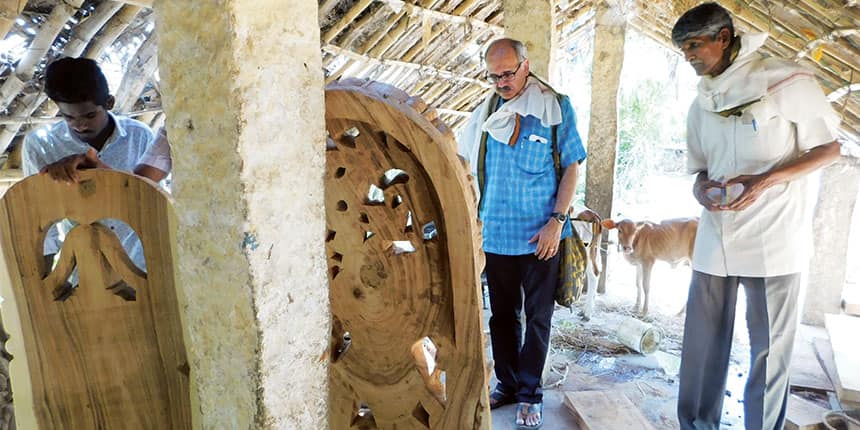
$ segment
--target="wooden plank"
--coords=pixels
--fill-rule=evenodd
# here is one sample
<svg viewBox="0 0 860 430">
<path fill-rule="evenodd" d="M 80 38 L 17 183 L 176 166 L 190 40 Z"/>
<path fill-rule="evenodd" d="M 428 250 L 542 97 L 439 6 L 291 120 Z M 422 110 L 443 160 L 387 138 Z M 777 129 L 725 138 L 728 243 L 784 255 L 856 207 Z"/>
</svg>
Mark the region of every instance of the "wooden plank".
<svg viewBox="0 0 860 430">
<path fill-rule="evenodd" d="M 785 425 L 785 430 L 816 430 L 823 429 L 823 416 L 829 410 L 796 395 L 790 395 L 788 402 L 788 407 Z"/>
<path fill-rule="evenodd" d="M 0 236 L 12 285 L 0 284 L 0 294 L 16 307 L 12 313 L 4 302 L 3 319 L 21 328 L 21 335 L 9 340 L 18 353 L 9 365 L 16 413 L 35 418 L 36 424 L 19 428 L 93 429 L 98 428 L 191 428 L 191 391 L 174 274 L 170 202 L 165 194 L 144 179 L 118 171 L 90 170 L 81 172 L 81 182 L 72 186 L 55 182 L 45 175 L 33 175 L 12 186 L 0 200 Z M 134 266 L 116 235 L 98 221 L 106 218 L 122 220 L 136 232 L 142 241 L 148 272 L 144 274 Z M 58 219 L 68 218 L 79 223 L 66 236 L 58 266 L 52 271 L 47 268 L 42 257 L 44 231 Z M 67 300 L 55 300 L 54 289 L 64 282 L 73 266 L 77 266 L 80 283 Z M 133 287 L 136 297 L 120 296 L 107 287 L 117 286 L 120 279 L 126 282 L 125 294 Z M 28 365 L 26 369 L 16 367 L 20 359 Z"/>
<path fill-rule="evenodd" d="M 643 416 L 639 410 L 624 394 L 613 391 L 582 391 L 578 392 L 564 392 L 564 403 L 574 415 L 579 426 L 583 430 L 626 430 L 631 429 L 654 430 L 652 424 Z"/>
<path fill-rule="evenodd" d="M 810 390 L 822 393 L 835 390 L 831 380 L 825 372 L 816 356 L 813 344 L 814 339 L 808 342 L 797 342 L 792 356 L 790 371 L 790 383 L 792 388 L 799 388 L 805 390 Z"/>
<path fill-rule="evenodd" d="M 860 345 L 857 341 L 857 334 L 860 330 L 860 318 L 843 315 L 826 314 L 825 323 L 831 342 L 836 370 L 834 381 L 834 386 L 841 401 L 860 402 L 860 367 L 856 365 L 860 359 Z"/>
</svg>

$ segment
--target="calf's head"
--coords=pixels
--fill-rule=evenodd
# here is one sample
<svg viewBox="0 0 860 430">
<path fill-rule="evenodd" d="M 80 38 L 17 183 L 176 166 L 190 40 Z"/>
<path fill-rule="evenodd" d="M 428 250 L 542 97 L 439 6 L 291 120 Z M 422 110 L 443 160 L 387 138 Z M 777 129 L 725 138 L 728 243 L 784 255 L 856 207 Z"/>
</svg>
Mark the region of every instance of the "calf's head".
<svg viewBox="0 0 860 430">
<path fill-rule="evenodd" d="M 643 224 L 626 219 L 616 222 L 611 219 L 606 219 L 601 222 L 602 226 L 607 229 L 618 229 L 618 244 L 624 254 L 630 254 L 634 251 L 633 246 L 637 233 Z"/>
</svg>

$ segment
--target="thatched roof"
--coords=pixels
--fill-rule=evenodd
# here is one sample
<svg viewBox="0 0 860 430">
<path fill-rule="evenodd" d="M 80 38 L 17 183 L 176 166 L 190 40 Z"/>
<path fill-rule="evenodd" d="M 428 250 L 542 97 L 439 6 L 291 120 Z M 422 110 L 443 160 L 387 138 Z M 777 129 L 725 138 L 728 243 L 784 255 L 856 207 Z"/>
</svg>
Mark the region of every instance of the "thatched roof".
<svg viewBox="0 0 860 430">
<path fill-rule="evenodd" d="M 743 33 L 762 32 L 770 34 L 764 50 L 774 56 L 793 60 L 815 71 L 820 83 L 836 109 L 842 114 L 845 137 L 856 142 L 860 139 L 860 51 L 860 3 L 856 0 L 784 0 L 780 1 L 758 0 L 718 0 L 720 4 L 733 13 L 736 30 Z M 701 2 L 688 0 L 662 1 L 619 1 L 632 28 L 673 49 L 670 39 L 671 29 L 675 21 L 683 12 Z M 556 28 L 566 34 L 563 45 L 593 25 L 595 0 L 561 0 L 558 5 Z"/>
<path fill-rule="evenodd" d="M 491 87 L 483 79 L 480 53 L 487 42 L 503 33 L 503 1 L 453 0 L 320 0 L 319 16 L 324 72 L 328 82 L 344 77 L 368 78 L 390 83 L 426 100 L 455 130 Z M 48 61 L 63 55 L 99 58 L 124 77 L 116 92 L 120 112 L 136 112 L 146 121 L 157 125 L 160 121 L 156 47 L 151 0 L 129 0 L 122 3 L 100 0 L 0 0 L 0 31 L 6 35 L 0 54 L 0 146 L 4 147 L 35 125 L 51 121 L 57 110 L 41 91 L 42 74 Z M 775 56 L 793 59 L 813 69 L 842 117 L 846 137 L 856 141 L 860 135 L 860 52 L 860 6 L 856 0 L 730 0 L 719 1 L 734 13 L 739 31 L 763 31 L 772 34 L 765 48 Z M 675 18 L 697 1 L 604 0 L 621 10 L 631 27 L 670 47 L 669 33 Z M 555 30 L 559 32 L 563 50 L 593 27 L 596 0 L 558 0 L 554 6 Z"/>
</svg>

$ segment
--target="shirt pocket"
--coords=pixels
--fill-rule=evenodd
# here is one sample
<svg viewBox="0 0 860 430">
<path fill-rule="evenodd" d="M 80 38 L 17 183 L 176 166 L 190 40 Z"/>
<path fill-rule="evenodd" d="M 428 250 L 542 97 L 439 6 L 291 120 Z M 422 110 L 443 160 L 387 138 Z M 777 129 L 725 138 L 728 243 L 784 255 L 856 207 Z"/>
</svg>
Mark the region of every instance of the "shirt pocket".
<svg viewBox="0 0 860 430">
<path fill-rule="evenodd" d="M 542 174 L 553 169 L 552 148 L 549 138 L 539 134 L 530 134 L 524 133 L 519 139 L 515 153 L 515 159 L 517 167 L 522 171 L 528 174 Z"/>
<path fill-rule="evenodd" d="M 767 104 L 762 102 L 754 105 L 742 113 L 737 122 L 738 132 L 737 153 L 738 159 L 754 162 L 766 162 L 779 158 L 783 155 L 780 147 L 769 138 L 769 133 L 771 122 L 778 122 L 779 118 L 774 111 L 768 108 Z"/>
</svg>

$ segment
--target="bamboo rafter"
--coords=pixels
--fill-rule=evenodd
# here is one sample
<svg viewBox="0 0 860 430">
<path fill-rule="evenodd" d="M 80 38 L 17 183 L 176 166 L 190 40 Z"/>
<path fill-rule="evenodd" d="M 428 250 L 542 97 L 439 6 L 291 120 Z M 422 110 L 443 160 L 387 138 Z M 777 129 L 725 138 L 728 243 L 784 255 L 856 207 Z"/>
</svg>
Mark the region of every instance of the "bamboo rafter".
<svg viewBox="0 0 860 430">
<path fill-rule="evenodd" d="M 367 63 L 394 66 L 417 71 L 423 75 L 436 76 L 440 78 L 477 85 L 486 88 L 493 87 L 489 83 L 473 78 L 458 75 L 448 71 L 438 69 L 428 65 L 392 60 L 382 59 L 356 53 L 340 47 L 330 44 L 326 44 L 321 48 L 326 52 L 336 55 L 340 55 L 355 60 Z"/>
</svg>

